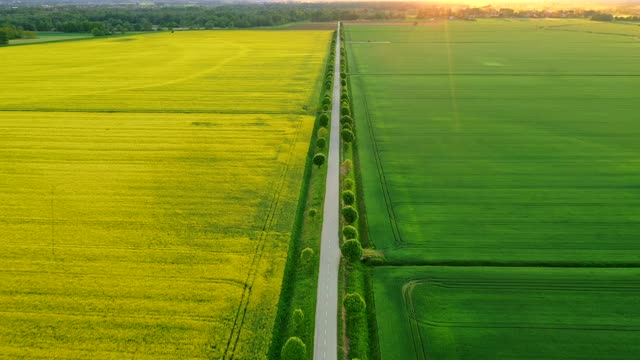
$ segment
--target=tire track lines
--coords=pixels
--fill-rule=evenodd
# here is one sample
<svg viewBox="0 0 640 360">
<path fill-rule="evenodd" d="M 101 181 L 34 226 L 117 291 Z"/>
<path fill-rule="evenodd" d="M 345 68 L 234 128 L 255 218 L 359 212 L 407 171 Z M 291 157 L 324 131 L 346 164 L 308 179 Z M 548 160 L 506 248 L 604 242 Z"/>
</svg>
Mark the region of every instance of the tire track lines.
<svg viewBox="0 0 640 360">
<path fill-rule="evenodd" d="M 620 281 L 620 286 L 615 285 L 611 286 L 603 285 L 594 286 L 597 282 L 581 281 L 583 287 L 549 284 L 545 279 L 526 283 L 515 281 L 488 280 L 484 281 L 473 281 L 463 278 L 423 278 L 409 281 L 402 286 L 402 298 L 409 324 L 411 339 L 417 359 L 427 360 L 427 350 L 426 337 L 422 335 L 421 325 L 439 328 L 448 328 L 452 327 L 463 328 L 494 328 L 517 329 L 564 330 L 630 332 L 640 332 L 640 326 L 632 325 L 606 324 L 581 324 L 577 323 L 565 324 L 543 323 L 524 323 L 520 324 L 503 322 L 457 322 L 437 321 L 420 318 L 414 300 L 413 293 L 417 286 L 427 284 L 446 288 L 465 287 L 472 287 L 496 290 L 519 290 L 580 291 L 588 292 L 617 291 L 623 288 L 627 291 L 640 292 L 640 282 L 634 282 Z M 562 281 L 574 282 L 575 278 Z"/>
<path fill-rule="evenodd" d="M 373 149 L 373 153 L 376 164 L 376 169 L 381 180 L 380 182 L 388 216 L 389 216 L 389 221 L 397 248 L 398 247 L 404 244 L 397 225 L 395 212 L 389 191 L 388 183 L 381 160 L 377 142 L 377 138 L 374 130 L 367 98 L 367 94 L 363 87 L 359 83 L 359 87 L 364 91 L 361 91 L 362 96 L 361 97 L 364 104 L 364 113 Z"/>
<path fill-rule="evenodd" d="M 413 291 L 417 285 L 415 281 L 411 281 L 403 285 L 402 290 L 403 301 L 408 319 L 409 323 L 411 338 L 414 348 L 414 353 L 416 354 L 417 360 L 427 360 L 427 355 L 425 341 L 422 340 L 426 338 L 422 336 L 416 314 L 417 313 L 413 299 Z"/>
<path fill-rule="evenodd" d="M 294 150 L 301 132 L 303 119 L 298 119 L 295 136 L 290 146 L 287 159 L 280 176 L 276 182 L 278 183 L 262 228 L 255 254 L 250 265 L 242 295 L 240 300 L 240 304 L 236 313 L 233 326 L 223 354 L 223 359 L 233 359 L 240 337 L 241 332 L 244 324 L 253 286 L 258 274 L 259 265 L 263 255 L 265 245 L 274 222 L 275 217 L 286 180 Z"/>
</svg>

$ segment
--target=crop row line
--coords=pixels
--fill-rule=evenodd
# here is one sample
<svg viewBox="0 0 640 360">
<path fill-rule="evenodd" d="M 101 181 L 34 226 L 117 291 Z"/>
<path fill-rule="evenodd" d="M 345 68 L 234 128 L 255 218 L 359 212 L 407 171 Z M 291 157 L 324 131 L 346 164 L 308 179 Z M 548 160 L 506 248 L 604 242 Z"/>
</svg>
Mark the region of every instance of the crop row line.
<svg viewBox="0 0 640 360">
<path fill-rule="evenodd" d="M 35 274 L 44 275 L 42 274 L 55 275 L 72 276 L 80 278 L 107 278 L 111 279 L 122 278 L 143 279 L 166 280 L 172 282 L 199 283 L 215 283 L 232 285 L 245 288 L 246 284 L 241 281 L 233 279 L 217 278 L 201 277 L 196 279 L 194 278 L 184 278 L 173 276 L 169 276 L 147 275 L 142 277 L 138 275 L 118 274 L 89 274 L 82 272 L 56 271 L 26 270 L 2 269 L 0 272 L 7 273 L 16 273 Z"/>
<path fill-rule="evenodd" d="M 178 319 L 186 321 L 210 323 L 218 323 L 217 321 L 213 320 L 208 316 L 194 316 L 169 314 L 141 315 L 123 315 L 119 312 L 110 313 L 105 315 L 104 312 L 95 311 L 95 312 L 86 311 L 76 312 L 66 312 L 68 313 L 45 311 L 47 312 L 27 311 L 12 311 L 0 310 L 0 314 L 11 315 L 28 315 L 44 317 L 54 317 L 81 318 L 98 318 L 103 319 L 105 318 L 117 320 L 122 319 L 141 320 L 154 319 L 162 320 L 173 319 Z"/>
<path fill-rule="evenodd" d="M 503 283 L 497 282 L 492 283 L 488 282 L 461 282 L 455 283 L 421 280 L 423 281 L 416 281 L 417 284 L 427 284 L 431 286 L 447 289 L 465 289 L 469 288 L 495 290 L 512 290 L 517 291 L 522 289 L 550 291 L 594 292 L 617 291 L 621 289 L 631 292 L 636 292 L 640 291 L 640 284 L 632 286 L 628 285 L 614 286 L 599 286 L 587 283 L 582 286 L 562 285 L 563 284 L 554 285 L 546 283 L 534 284 L 530 284 L 530 279 L 526 284 L 512 283 L 507 282 Z"/>
</svg>

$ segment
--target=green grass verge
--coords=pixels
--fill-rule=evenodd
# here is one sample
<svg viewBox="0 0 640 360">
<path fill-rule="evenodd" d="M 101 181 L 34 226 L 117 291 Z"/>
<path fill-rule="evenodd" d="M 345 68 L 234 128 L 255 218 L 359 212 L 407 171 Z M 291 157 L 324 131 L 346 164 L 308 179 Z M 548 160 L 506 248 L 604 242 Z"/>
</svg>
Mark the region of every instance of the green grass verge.
<svg viewBox="0 0 640 360">
<path fill-rule="evenodd" d="M 340 265 L 339 288 L 339 303 L 342 304 L 345 296 L 351 293 L 357 293 L 363 296 L 367 307 L 364 313 L 354 316 L 350 316 L 342 305 L 340 309 L 339 330 L 340 341 L 338 341 L 338 357 L 344 359 L 380 359 L 377 335 L 377 329 L 375 313 L 375 303 L 371 286 L 370 268 L 362 262 L 349 262 L 343 257 Z M 365 249 L 372 249 L 368 237 L 366 223 L 366 213 L 362 196 L 362 186 L 359 172 L 358 145 L 358 136 L 355 128 L 356 140 L 348 145 L 341 141 L 341 192 L 345 190 L 344 185 L 346 179 L 354 184 L 352 190 L 356 196 L 356 207 L 359 214 L 358 222 L 354 225 L 358 230 L 358 238 Z M 347 56 L 343 57 L 344 69 L 347 74 L 347 86 L 343 86 L 341 90 L 347 92 L 349 96 L 348 100 L 352 99 Z M 355 122 L 359 121 L 351 106 L 351 116 Z M 343 33 L 342 48 L 346 50 Z M 342 220 L 342 228 L 346 225 Z"/>
</svg>

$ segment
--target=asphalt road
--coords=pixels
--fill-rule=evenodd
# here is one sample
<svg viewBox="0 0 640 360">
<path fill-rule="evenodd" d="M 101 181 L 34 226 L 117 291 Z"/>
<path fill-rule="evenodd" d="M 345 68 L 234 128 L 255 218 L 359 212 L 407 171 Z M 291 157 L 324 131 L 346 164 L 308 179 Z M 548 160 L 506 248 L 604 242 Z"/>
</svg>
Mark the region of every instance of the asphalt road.
<svg viewBox="0 0 640 360">
<path fill-rule="evenodd" d="M 338 23 L 338 33 L 335 52 L 335 63 L 333 91 L 333 100 L 331 114 L 330 140 L 327 165 L 328 169 L 327 173 L 322 232 L 320 255 L 320 266 L 318 284 L 316 312 L 314 346 L 314 360 L 337 360 L 337 342 L 338 296 L 338 273 L 340 256 L 339 241 L 339 164 L 340 158 L 339 149 L 340 141 L 339 136 L 340 124 L 339 120 L 340 92 L 340 27 Z"/>
</svg>

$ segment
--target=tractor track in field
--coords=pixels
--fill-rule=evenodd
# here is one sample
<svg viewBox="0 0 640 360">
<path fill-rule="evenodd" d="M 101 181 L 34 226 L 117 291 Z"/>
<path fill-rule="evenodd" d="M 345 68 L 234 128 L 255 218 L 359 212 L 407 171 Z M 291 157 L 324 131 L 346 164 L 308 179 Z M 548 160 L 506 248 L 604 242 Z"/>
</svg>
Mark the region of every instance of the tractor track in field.
<svg viewBox="0 0 640 360">
<path fill-rule="evenodd" d="M 234 321 L 223 355 L 223 359 L 233 360 L 235 354 L 245 320 L 254 282 L 257 277 L 259 267 L 264 251 L 266 241 L 272 228 L 284 186 L 286 182 L 294 149 L 297 143 L 302 127 L 302 121 L 298 121 L 295 136 L 289 147 L 288 156 L 285 165 L 277 182 L 277 187 L 269 207 L 268 212 L 263 225 L 254 256 L 250 265 L 249 269 L 238 308 L 235 316 Z"/>
<path fill-rule="evenodd" d="M 451 278 L 443 279 L 433 279 L 413 279 L 402 286 L 403 300 L 408 318 L 412 321 L 420 324 L 435 327 L 492 328 L 505 328 L 548 329 L 610 331 L 640 331 L 640 326 L 630 326 L 615 324 L 588 324 L 568 323 L 564 324 L 546 323 L 532 323 L 480 322 L 438 321 L 426 319 L 420 319 L 413 301 L 413 292 L 417 286 L 425 284 L 448 288 L 467 288 L 476 286 L 481 289 L 504 290 L 520 289 L 529 290 L 563 291 L 584 292 L 597 292 L 610 291 L 617 292 L 623 287 L 625 291 L 640 292 L 640 283 L 636 283 L 632 286 L 604 286 L 590 282 L 584 281 L 581 287 L 562 284 L 554 286 L 543 280 L 538 281 L 538 285 L 513 281 L 481 281 L 477 282 L 471 281 L 460 281 L 464 286 L 450 286 L 444 285 L 447 281 L 456 280 Z M 571 283 L 576 282 L 570 278 Z"/>
<path fill-rule="evenodd" d="M 520 324 L 500 322 L 484 323 L 480 322 L 458 322 L 436 321 L 419 318 L 417 309 L 413 299 L 413 292 L 418 285 L 427 284 L 455 289 L 456 285 L 448 286 L 444 283 L 452 282 L 464 284 L 461 288 L 477 286 L 478 288 L 500 290 L 516 289 L 562 291 L 576 291 L 593 292 L 612 291 L 616 292 L 622 288 L 626 291 L 640 292 L 640 282 L 627 283 L 628 281 L 620 282 L 620 286 L 610 286 L 604 285 L 590 286 L 596 283 L 583 280 L 583 287 L 559 284 L 555 286 L 544 280 L 540 280 L 531 285 L 531 282 L 491 280 L 483 281 L 469 281 L 463 278 L 459 279 L 451 278 L 422 278 L 409 281 L 402 286 L 402 299 L 408 320 L 412 343 L 418 360 L 428 360 L 426 338 L 422 333 L 420 325 L 438 328 L 494 328 L 517 329 L 566 330 L 595 331 L 636 332 L 640 332 L 640 326 L 627 326 L 615 324 L 565 324 L 543 323 L 524 323 Z M 575 279 L 568 279 L 571 283 L 575 283 Z"/>
<path fill-rule="evenodd" d="M 122 113 L 127 114 L 129 113 L 134 114 L 209 114 L 238 115 L 280 115 L 301 116 L 308 115 L 307 111 L 291 112 L 273 111 L 263 110 L 254 112 L 242 110 L 226 110 L 204 109 L 200 110 L 196 109 L 192 110 L 176 110 L 169 109 L 160 111 L 151 109 L 125 109 L 121 110 L 103 109 L 67 109 L 45 108 L 30 108 L 26 109 L 20 108 L 0 108 L 0 112 L 31 112 L 54 113 L 84 113 L 91 114 L 95 113 L 100 114 L 118 114 Z"/>
<path fill-rule="evenodd" d="M 382 165 L 382 161 L 380 157 L 380 153 L 378 148 L 377 139 L 371 118 L 366 92 L 362 90 L 362 100 L 364 104 L 364 112 L 370 138 L 373 149 L 373 152 L 376 164 L 376 169 L 382 181 L 380 182 L 388 214 L 389 214 L 389 220 L 396 245 L 401 245 L 403 242 L 397 225 L 395 212 L 389 192 L 387 179 Z M 375 244 L 375 239 L 370 238 L 373 244 Z"/>
</svg>

